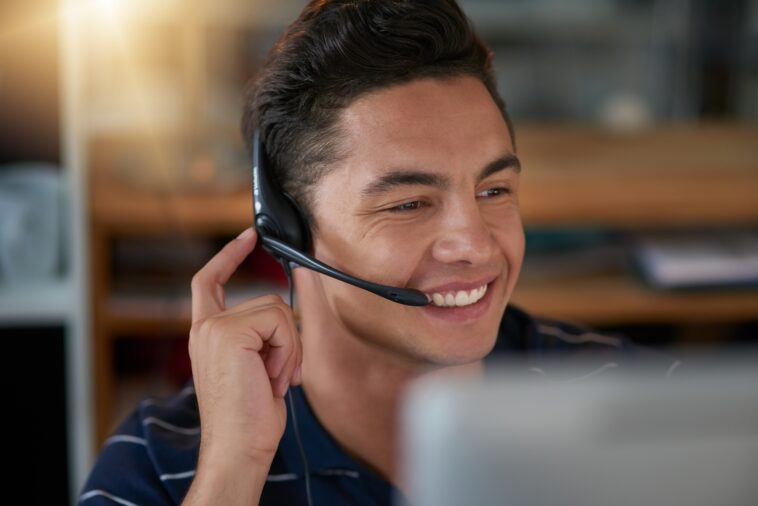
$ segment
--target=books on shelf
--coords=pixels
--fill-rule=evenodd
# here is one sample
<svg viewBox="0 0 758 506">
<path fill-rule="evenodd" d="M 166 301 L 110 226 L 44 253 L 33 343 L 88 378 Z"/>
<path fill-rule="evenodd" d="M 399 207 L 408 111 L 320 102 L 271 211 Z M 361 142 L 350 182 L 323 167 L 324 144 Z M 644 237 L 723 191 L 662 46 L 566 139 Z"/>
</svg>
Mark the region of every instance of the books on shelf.
<svg viewBox="0 0 758 506">
<path fill-rule="evenodd" d="M 633 251 L 635 263 L 641 275 L 652 286 L 663 289 L 714 288 L 723 287 L 758 287 L 758 231 L 740 230 L 726 230 L 726 231 L 655 234 L 641 235 L 637 237 Z"/>
</svg>

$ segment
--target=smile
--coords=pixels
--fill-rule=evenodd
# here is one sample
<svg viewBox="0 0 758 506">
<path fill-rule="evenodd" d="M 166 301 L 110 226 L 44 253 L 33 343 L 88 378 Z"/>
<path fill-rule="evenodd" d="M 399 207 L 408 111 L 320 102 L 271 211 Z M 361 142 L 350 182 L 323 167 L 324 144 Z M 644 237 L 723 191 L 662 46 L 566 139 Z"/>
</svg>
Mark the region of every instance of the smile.
<svg viewBox="0 0 758 506">
<path fill-rule="evenodd" d="M 427 294 L 427 295 L 431 300 L 433 305 L 439 307 L 461 307 L 474 304 L 483 298 L 487 291 L 487 283 L 477 288 L 467 291 L 453 291 L 442 293 L 438 292 Z"/>
</svg>

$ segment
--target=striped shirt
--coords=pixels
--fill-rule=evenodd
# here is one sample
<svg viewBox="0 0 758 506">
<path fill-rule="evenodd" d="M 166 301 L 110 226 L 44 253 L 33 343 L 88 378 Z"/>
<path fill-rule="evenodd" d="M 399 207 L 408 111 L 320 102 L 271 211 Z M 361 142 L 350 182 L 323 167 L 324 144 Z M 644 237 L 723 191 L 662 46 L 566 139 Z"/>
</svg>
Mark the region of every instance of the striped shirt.
<svg viewBox="0 0 758 506">
<path fill-rule="evenodd" d="M 197 401 L 191 379 L 183 390 L 164 400 L 146 399 L 125 419 L 104 445 L 80 495 L 79 503 L 87 506 L 110 505 L 180 505 L 193 479 L 199 451 L 200 429 Z M 307 504 L 306 472 L 314 506 L 369 505 L 386 505 L 403 496 L 393 485 L 345 453 L 317 419 L 301 387 L 291 387 L 290 392 L 295 415 L 288 416 L 286 428 L 273 461 L 260 501 L 261 506 L 296 505 Z M 531 371 L 537 374 L 547 374 L 539 361 L 559 355 L 563 358 L 590 358 L 593 364 L 587 375 L 607 374 L 625 361 L 642 353 L 648 355 L 656 353 L 634 346 L 621 336 L 599 334 L 587 328 L 565 322 L 533 317 L 510 304 L 504 315 L 495 347 L 485 360 L 485 365 L 498 357 L 520 355 L 526 357 Z M 678 366 L 678 362 L 661 356 L 662 368 L 669 374 Z"/>
</svg>

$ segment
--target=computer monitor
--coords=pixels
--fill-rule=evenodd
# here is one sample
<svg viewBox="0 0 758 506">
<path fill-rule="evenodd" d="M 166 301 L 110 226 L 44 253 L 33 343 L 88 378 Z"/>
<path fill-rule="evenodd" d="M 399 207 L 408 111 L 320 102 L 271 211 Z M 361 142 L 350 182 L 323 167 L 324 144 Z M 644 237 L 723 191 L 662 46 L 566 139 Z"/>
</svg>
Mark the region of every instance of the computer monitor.
<svg viewBox="0 0 758 506">
<path fill-rule="evenodd" d="M 484 380 L 440 378 L 422 380 L 411 388 L 404 405 L 402 468 L 407 498 L 413 506 L 550 506 L 554 505 L 611 506 L 651 505 L 662 506 L 758 505 L 758 361 L 754 353 L 739 357 L 685 357 L 674 375 L 665 375 L 644 366 L 609 368 L 601 374 L 587 374 L 583 367 L 561 368 L 559 363 L 553 364 L 561 373 L 553 375 L 543 373 L 551 367 L 535 368 L 516 361 L 504 362 Z"/>
</svg>

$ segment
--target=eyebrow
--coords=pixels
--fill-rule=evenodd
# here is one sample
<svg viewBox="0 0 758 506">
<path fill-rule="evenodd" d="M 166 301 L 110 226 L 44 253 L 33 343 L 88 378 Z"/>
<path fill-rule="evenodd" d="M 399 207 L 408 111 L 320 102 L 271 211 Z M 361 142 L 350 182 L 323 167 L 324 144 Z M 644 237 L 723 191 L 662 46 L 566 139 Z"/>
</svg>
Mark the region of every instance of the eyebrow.
<svg viewBox="0 0 758 506">
<path fill-rule="evenodd" d="M 449 187 L 449 179 L 445 176 L 438 174 L 414 170 L 396 169 L 385 174 L 368 184 L 360 193 L 365 197 L 370 197 L 386 193 L 399 186 L 429 186 L 444 190 Z M 488 163 L 481 171 L 477 179 L 477 183 L 497 172 L 510 169 L 517 173 L 521 173 L 521 165 L 519 159 L 511 152 Z"/>
</svg>

